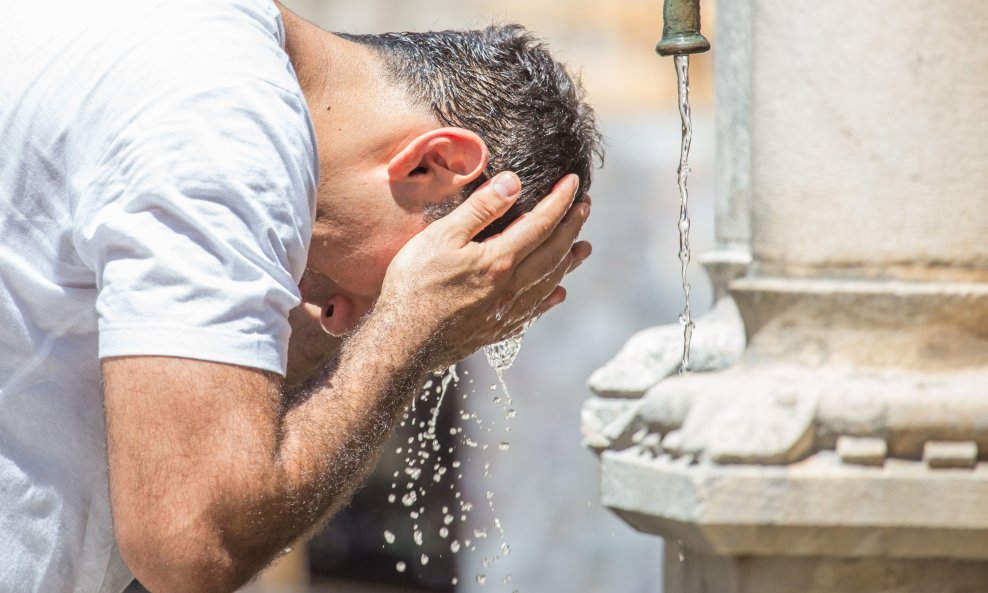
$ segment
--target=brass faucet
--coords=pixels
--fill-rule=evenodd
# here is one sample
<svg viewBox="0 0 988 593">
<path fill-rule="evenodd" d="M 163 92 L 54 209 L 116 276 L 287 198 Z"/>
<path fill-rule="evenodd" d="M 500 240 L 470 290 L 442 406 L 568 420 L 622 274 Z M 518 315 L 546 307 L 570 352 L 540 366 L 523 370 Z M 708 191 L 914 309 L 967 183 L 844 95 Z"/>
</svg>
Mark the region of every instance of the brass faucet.
<svg viewBox="0 0 988 593">
<path fill-rule="evenodd" d="M 681 55 L 704 52 L 710 50 L 710 43 L 700 32 L 700 13 L 699 0 L 665 0 L 663 8 L 663 31 L 662 38 L 656 45 L 656 52 L 661 55 Z"/>
</svg>

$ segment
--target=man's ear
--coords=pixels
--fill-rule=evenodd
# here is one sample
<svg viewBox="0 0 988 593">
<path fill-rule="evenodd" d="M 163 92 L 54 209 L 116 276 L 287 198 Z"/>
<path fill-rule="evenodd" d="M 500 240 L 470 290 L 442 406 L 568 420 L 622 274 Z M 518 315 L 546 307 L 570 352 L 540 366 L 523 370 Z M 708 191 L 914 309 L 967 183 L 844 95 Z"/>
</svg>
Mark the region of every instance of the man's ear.
<svg viewBox="0 0 988 593">
<path fill-rule="evenodd" d="M 388 163 L 389 180 L 394 189 L 402 188 L 401 195 L 412 194 L 423 198 L 427 201 L 434 201 L 439 197 L 447 197 L 453 195 L 478 177 L 486 167 L 489 159 L 489 153 L 485 143 L 478 135 L 466 129 L 455 127 L 445 127 L 423 133 L 409 141 Z"/>
</svg>

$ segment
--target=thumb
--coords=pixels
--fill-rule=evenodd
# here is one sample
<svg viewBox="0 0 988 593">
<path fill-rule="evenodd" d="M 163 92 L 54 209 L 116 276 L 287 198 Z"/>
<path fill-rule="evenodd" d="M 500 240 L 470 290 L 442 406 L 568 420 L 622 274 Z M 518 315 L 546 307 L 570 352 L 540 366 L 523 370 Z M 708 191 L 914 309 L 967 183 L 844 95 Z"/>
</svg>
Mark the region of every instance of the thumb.
<svg viewBox="0 0 988 593">
<path fill-rule="evenodd" d="M 512 172 L 502 172 L 479 188 L 442 221 L 451 228 L 453 237 L 465 245 L 481 231 L 500 217 L 514 204 L 521 190 L 521 182 L 517 175 Z"/>
</svg>

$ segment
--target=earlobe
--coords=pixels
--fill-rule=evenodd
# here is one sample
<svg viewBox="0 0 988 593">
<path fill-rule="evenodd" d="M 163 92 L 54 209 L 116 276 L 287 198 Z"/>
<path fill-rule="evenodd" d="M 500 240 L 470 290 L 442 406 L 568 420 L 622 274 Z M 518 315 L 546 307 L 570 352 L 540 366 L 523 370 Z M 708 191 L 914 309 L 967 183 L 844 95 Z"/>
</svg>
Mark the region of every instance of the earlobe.
<svg viewBox="0 0 988 593">
<path fill-rule="evenodd" d="M 463 128 L 447 127 L 428 131 L 416 137 L 406 144 L 391 160 L 388 165 L 388 171 L 391 183 L 402 183 L 418 177 L 416 181 L 420 181 L 447 187 L 450 193 L 457 191 L 478 177 L 486 168 L 489 158 L 489 153 L 485 143 L 477 134 Z"/>
<path fill-rule="evenodd" d="M 345 296 L 340 294 L 332 296 L 322 308 L 320 318 L 320 325 L 326 333 L 336 337 L 342 337 L 354 328 L 359 320 L 359 316 L 352 300 Z"/>
</svg>

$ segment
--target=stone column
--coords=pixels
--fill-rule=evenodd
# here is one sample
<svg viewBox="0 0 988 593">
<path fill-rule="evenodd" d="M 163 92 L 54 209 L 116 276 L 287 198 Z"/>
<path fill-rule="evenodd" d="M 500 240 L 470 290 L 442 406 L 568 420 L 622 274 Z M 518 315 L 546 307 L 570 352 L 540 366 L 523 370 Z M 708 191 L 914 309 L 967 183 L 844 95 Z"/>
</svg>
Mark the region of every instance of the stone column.
<svg viewBox="0 0 988 593">
<path fill-rule="evenodd" d="M 601 453 L 603 501 L 634 527 L 667 538 L 666 593 L 958 592 L 988 589 L 988 288 L 988 4 L 980 0 L 827 0 L 741 0 L 721 3 L 714 51 L 747 56 L 747 65 L 718 55 L 717 82 L 750 99 L 743 109 L 719 103 L 718 132 L 751 149 L 747 156 L 719 152 L 734 183 L 719 184 L 718 233 L 724 253 L 750 240 L 751 262 L 736 279 L 723 276 L 743 320 L 747 348 L 736 364 L 685 377 L 655 378 L 645 393 L 608 389 L 606 373 L 593 386 L 601 396 L 623 395 L 620 406 L 591 399 L 583 422 L 587 444 Z M 735 169 L 747 159 L 748 175 Z"/>
</svg>

